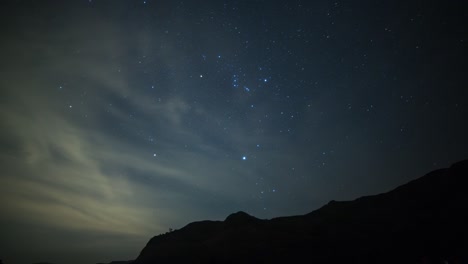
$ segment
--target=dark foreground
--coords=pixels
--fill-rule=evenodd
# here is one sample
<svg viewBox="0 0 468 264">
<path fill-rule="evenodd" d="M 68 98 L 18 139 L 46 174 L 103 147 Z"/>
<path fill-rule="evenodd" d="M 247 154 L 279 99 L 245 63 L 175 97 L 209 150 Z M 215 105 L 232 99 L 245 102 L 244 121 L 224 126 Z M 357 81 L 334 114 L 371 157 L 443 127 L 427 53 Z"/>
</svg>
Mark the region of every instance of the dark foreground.
<svg viewBox="0 0 468 264">
<path fill-rule="evenodd" d="M 179 230 L 153 237 L 133 264 L 166 263 L 468 263 L 468 219 L 466 215 L 468 207 L 468 160 L 454 164 L 449 168 L 435 171 L 386 193 L 372 196 L 362 197 L 353 201 L 339 202 L 333 201 L 317 210 L 303 216 L 282 217 L 269 220 L 261 220 L 242 212 L 235 213 L 227 217 L 225 221 L 204 221 L 191 223 Z"/>
</svg>

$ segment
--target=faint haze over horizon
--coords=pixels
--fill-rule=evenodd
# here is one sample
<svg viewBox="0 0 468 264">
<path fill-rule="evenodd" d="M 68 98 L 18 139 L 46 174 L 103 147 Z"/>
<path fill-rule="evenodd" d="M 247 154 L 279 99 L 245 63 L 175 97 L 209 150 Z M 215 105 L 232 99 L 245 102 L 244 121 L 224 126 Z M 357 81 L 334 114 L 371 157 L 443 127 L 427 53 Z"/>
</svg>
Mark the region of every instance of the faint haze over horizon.
<svg viewBox="0 0 468 264">
<path fill-rule="evenodd" d="M 134 259 L 152 236 L 204 219 L 221 220 L 233 212 L 244 211 L 260 219 L 308 213 L 331 200 L 346 200 L 387 191 L 429 172 L 468 157 L 468 108 L 466 3 L 461 0 L 443 4 L 433 1 L 394 1 L 385 3 L 370 1 L 196 1 L 116 0 L 46 1 L 7 1 L 0 8 L 1 33 L 0 98 L 0 257 L 6 264 L 28 264 L 40 261 L 75 264 Z"/>
</svg>

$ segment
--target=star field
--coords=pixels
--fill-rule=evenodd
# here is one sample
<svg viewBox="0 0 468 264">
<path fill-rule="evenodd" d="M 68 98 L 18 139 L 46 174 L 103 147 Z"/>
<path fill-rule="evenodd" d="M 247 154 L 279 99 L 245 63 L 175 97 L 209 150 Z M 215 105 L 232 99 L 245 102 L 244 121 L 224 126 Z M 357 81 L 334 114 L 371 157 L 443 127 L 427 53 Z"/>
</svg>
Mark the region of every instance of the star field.
<svg viewBox="0 0 468 264">
<path fill-rule="evenodd" d="M 0 197 L 1 221 L 0 257 L 7 263 L 33 263 L 42 260 L 59 263 L 94 263 L 135 258 L 148 239 L 171 228 L 179 228 L 190 222 L 205 219 L 221 220 L 231 213 L 241 210 L 260 218 L 309 213 L 331 200 L 344 200 L 387 191 L 427 172 L 468 157 L 468 117 L 467 56 L 466 4 L 461 1 L 438 3 L 431 1 L 399 1 L 388 3 L 332 1 L 112 1 L 84 0 L 80 1 L 19 1 L 7 3 L 0 13 L 2 23 L 0 97 L 1 154 Z M 18 253 L 24 247 L 33 249 L 27 255 Z"/>
</svg>

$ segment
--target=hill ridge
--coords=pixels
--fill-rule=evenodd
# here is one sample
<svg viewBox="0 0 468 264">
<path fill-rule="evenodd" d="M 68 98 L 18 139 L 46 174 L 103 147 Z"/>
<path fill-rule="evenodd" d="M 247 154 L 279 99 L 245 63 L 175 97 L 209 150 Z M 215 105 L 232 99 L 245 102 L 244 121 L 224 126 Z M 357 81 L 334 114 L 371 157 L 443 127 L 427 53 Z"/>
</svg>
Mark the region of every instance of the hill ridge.
<svg viewBox="0 0 468 264">
<path fill-rule="evenodd" d="M 231 214 L 223 221 L 207 221 L 193 222 L 178 230 L 164 235 L 152 238 L 133 264 L 160 263 L 274 263 L 295 262 L 305 260 L 316 263 L 335 263 L 348 262 L 371 263 L 416 263 L 428 260 L 437 261 L 466 261 L 468 249 L 468 227 L 464 224 L 468 219 L 463 213 L 468 207 L 467 177 L 468 173 L 468 159 L 453 164 L 448 168 L 436 170 L 384 193 L 361 197 L 351 201 L 332 201 L 318 209 L 304 215 L 279 217 L 268 220 L 262 220 L 241 211 Z M 383 254 L 386 259 L 380 259 Z"/>
</svg>

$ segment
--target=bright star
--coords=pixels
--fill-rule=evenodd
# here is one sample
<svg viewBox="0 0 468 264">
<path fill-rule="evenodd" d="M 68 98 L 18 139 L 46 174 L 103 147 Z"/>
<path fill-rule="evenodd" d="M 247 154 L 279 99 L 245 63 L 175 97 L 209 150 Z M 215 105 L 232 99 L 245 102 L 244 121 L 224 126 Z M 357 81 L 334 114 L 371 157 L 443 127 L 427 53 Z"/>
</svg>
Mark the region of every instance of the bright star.
<svg viewBox="0 0 468 264">
<path fill-rule="evenodd" d="M 243 155 L 242 160 L 246 160 L 247 158 L 248 157 L 244 156 Z"/>
</svg>

